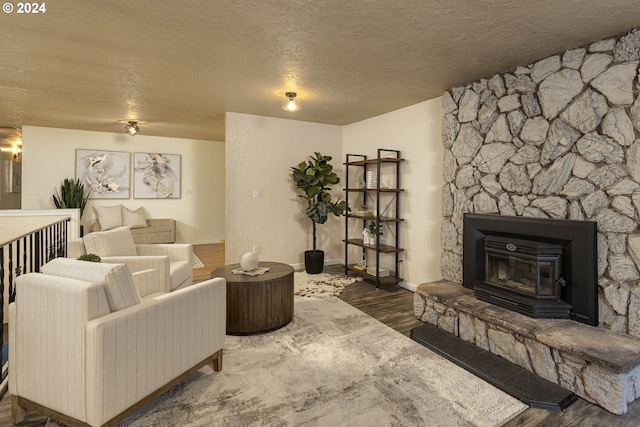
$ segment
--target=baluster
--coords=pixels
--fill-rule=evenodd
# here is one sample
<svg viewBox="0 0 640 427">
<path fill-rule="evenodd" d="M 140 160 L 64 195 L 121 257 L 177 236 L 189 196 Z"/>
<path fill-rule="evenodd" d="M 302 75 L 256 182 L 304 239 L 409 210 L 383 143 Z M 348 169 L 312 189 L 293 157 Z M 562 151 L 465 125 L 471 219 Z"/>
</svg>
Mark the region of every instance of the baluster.
<svg viewBox="0 0 640 427">
<path fill-rule="evenodd" d="M 17 277 L 21 275 L 21 271 L 22 269 L 21 265 L 21 261 L 20 257 L 21 253 L 20 247 L 21 249 L 20 239 L 16 240 L 16 260 L 15 273 L 15 277 Z"/>
<path fill-rule="evenodd" d="M 13 282 L 13 244 L 9 242 L 8 247 L 9 254 L 8 255 L 8 279 L 9 299 L 9 303 L 13 302 L 15 298 L 15 292 Z"/>
<path fill-rule="evenodd" d="M 40 266 L 44 264 L 44 234 L 42 230 L 40 230 L 37 234 L 36 240 L 37 244 L 37 259 L 36 264 L 38 271 L 37 269 L 38 273 L 40 269 Z"/>
<path fill-rule="evenodd" d="M 28 267 L 28 236 L 24 236 L 22 240 L 23 240 L 23 244 L 24 248 L 23 253 L 23 271 L 21 271 L 25 274 L 29 272 Z"/>
</svg>

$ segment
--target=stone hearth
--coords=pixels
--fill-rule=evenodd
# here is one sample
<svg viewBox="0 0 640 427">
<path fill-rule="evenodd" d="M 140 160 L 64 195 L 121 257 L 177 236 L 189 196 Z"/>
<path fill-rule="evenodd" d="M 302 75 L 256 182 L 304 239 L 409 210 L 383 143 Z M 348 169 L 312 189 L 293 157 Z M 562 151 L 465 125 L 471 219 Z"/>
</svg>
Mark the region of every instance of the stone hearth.
<svg viewBox="0 0 640 427">
<path fill-rule="evenodd" d="M 471 290 L 447 280 L 419 285 L 413 299 L 415 312 L 418 318 L 495 354 L 575 393 L 586 400 L 596 404 L 615 414 L 624 414 L 627 410 L 627 404 L 640 396 L 640 340 L 615 332 L 582 324 L 571 320 L 535 319 L 476 299 Z"/>
</svg>

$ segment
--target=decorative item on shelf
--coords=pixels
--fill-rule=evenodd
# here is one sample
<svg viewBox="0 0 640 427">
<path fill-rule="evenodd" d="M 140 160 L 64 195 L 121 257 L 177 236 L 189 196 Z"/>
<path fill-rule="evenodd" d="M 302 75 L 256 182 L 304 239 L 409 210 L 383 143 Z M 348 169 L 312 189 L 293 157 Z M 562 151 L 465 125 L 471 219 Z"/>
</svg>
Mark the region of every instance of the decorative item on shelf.
<svg viewBox="0 0 640 427">
<path fill-rule="evenodd" d="M 374 221 L 370 221 L 367 227 L 367 229 L 369 233 L 369 244 L 372 245 L 376 245 L 376 241 L 378 237 L 384 234 L 383 231 L 383 224 L 378 224 L 376 227 L 376 222 Z"/>
<path fill-rule="evenodd" d="M 390 274 L 389 270 L 384 268 L 380 267 L 378 271 L 379 273 L 378 277 L 388 277 Z M 371 266 L 366 269 L 368 275 L 376 276 L 376 266 Z"/>
<path fill-rule="evenodd" d="M 367 171 L 366 174 L 366 188 L 368 189 L 372 189 L 376 188 L 377 184 L 376 172 L 372 171 Z"/>
<path fill-rule="evenodd" d="M 310 274 L 317 274 L 322 272 L 324 264 L 324 252 L 317 249 L 316 224 L 325 224 L 330 214 L 337 216 L 344 215 L 345 211 L 350 210 L 345 201 L 332 201 L 331 186 L 339 183 L 340 179 L 329 162 L 333 160 L 331 156 L 325 156 L 315 151 L 314 156 L 310 156 L 308 161 L 304 161 L 291 168 L 292 176 L 297 189 L 301 190 L 303 194 L 298 196 L 307 201 L 306 216 L 312 221 L 313 229 L 313 249 L 305 252 L 305 271 Z"/>
<path fill-rule="evenodd" d="M 370 216 L 374 213 L 373 212 L 369 210 L 368 211 L 366 205 L 362 205 L 356 210 L 349 213 L 354 216 L 359 216 L 363 217 Z"/>
<path fill-rule="evenodd" d="M 360 176 L 359 183 L 359 188 L 361 189 L 365 189 L 366 187 L 366 180 L 364 174 Z"/>
</svg>

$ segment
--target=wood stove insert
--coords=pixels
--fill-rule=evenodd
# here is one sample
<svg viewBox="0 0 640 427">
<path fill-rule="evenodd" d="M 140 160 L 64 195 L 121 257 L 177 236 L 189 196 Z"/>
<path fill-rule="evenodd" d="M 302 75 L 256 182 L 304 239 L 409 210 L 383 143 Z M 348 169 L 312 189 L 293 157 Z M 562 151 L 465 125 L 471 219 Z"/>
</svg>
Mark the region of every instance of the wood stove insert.
<svg viewBox="0 0 640 427">
<path fill-rule="evenodd" d="M 478 299 L 483 299 L 486 288 L 490 286 L 494 295 L 492 301 L 484 299 L 497 305 L 508 304 L 504 302 L 497 302 L 497 298 L 502 298 L 505 288 L 486 279 L 487 265 L 485 238 L 491 236 L 489 243 L 499 245 L 500 238 L 533 241 L 540 245 L 554 245 L 561 249 L 561 260 L 557 268 L 558 276 L 566 282 L 565 286 L 558 282 L 558 298 L 545 298 L 550 295 L 537 295 L 533 298 L 530 292 L 514 292 L 510 290 L 507 299 L 516 299 L 519 305 L 522 298 L 528 307 L 515 309 L 513 305 L 502 305 L 528 315 L 533 315 L 522 311 L 536 312 L 542 317 L 556 317 L 545 314 L 545 311 L 561 311 L 558 317 L 566 316 L 573 320 L 593 326 L 598 326 L 597 262 L 596 237 L 597 222 L 508 216 L 492 214 L 465 214 L 463 228 L 463 286 L 473 290 L 479 284 Z M 563 304 L 570 306 L 567 313 Z M 549 302 L 557 307 L 548 308 Z"/>
<path fill-rule="evenodd" d="M 507 237 L 489 235 L 484 238 L 485 266 L 485 280 L 475 280 L 474 291 L 477 298 L 535 318 L 549 318 L 570 319 L 571 305 L 563 301 L 561 290 L 567 284 L 562 276 L 563 247 L 557 244 Z"/>
</svg>

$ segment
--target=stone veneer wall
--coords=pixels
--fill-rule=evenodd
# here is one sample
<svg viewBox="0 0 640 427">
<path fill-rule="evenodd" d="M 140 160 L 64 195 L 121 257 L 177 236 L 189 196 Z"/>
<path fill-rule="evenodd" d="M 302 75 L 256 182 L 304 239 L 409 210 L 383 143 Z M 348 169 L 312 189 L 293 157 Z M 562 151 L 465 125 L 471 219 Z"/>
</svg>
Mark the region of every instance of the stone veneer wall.
<svg viewBox="0 0 640 427">
<path fill-rule="evenodd" d="M 598 221 L 599 327 L 640 337 L 640 187 L 640 78 L 637 73 L 640 57 L 640 30 L 634 30 L 626 34 L 568 51 L 490 78 L 448 90 L 443 97 L 444 187 L 442 193 L 442 245 L 441 270 L 443 278 L 462 284 L 462 221 L 465 212 Z"/>
</svg>

